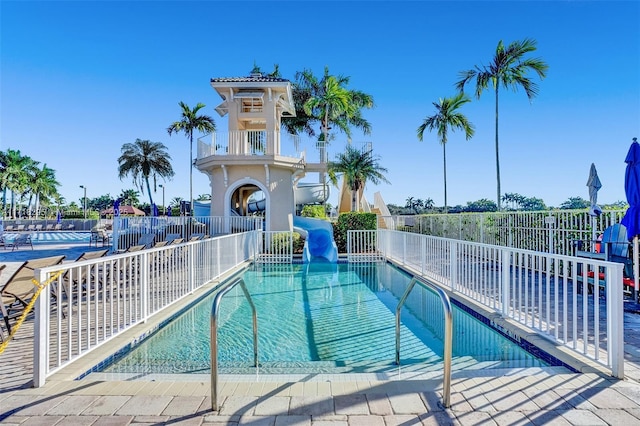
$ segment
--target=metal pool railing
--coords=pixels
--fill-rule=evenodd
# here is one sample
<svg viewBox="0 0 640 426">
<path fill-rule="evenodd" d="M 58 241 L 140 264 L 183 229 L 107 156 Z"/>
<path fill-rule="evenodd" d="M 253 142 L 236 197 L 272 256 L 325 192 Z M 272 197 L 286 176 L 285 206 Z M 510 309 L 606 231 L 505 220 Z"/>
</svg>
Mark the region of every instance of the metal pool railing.
<svg viewBox="0 0 640 426">
<path fill-rule="evenodd" d="M 435 291 L 441 299 L 444 311 L 444 337 L 443 342 L 444 346 L 443 351 L 443 404 L 446 409 L 450 407 L 452 354 L 453 319 L 451 303 L 448 296 L 442 289 L 422 278 L 414 276 L 407 287 L 396 308 L 395 324 L 396 357 L 395 359 L 396 365 L 400 365 L 400 350 L 401 346 L 400 337 L 401 311 L 404 304 L 407 298 L 416 284 L 418 283 Z"/>
<path fill-rule="evenodd" d="M 217 341 L 218 321 L 218 315 L 220 303 L 223 297 L 237 285 L 240 285 L 252 311 L 253 343 L 254 367 L 258 367 L 258 326 L 256 309 L 250 294 L 243 279 L 237 278 L 219 290 L 214 299 L 212 306 L 210 325 L 210 337 L 211 375 L 211 396 L 212 410 L 217 412 L 219 407 L 218 402 L 218 345 Z"/>
<path fill-rule="evenodd" d="M 232 270 L 246 261 L 256 259 L 261 231 L 252 231 L 185 243 L 108 256 L 92 260 L 69 262 L 35 271 L 37 280 L 42 283 L 57 276 L 49 285 L 50 291 L 43 291 L 36 302 L 35 313 L 34 386 L 38 387 L 44 384 L 47 377 L 74 361 L 90 353 L 137 324 L 145 322 L 155 314 L 185 297 L 198 288 Z"/>
</svg>

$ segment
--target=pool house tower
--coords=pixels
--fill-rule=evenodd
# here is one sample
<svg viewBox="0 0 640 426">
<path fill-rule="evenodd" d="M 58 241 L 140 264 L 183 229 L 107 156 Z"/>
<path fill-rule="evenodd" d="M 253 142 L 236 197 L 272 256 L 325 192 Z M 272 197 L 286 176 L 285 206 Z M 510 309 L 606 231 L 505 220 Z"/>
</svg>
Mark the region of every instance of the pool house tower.
<svg viewBox="0 0 640 426">
<path fill-rule="evenodd" d="M 223 100 L 214 110 L 222 117 L 228 117 L 228 132 L 214 132 L 198 140 L 198 153 L 195 165 L 198 170 L 208 175 L 211 187 L 211 200 L 210 215 L 219 217 L 242 216 L 264 212 L 265 231 L 282 231 L 290 229 L 289 214 L 295 214 L 295 206 L 303 200 L 295 200 L 299 195 L 294 189 L 299 181 L 307 172 L 326 172 L 326 162 L 309 163 L 304 152 L 299 151 L 299 137 L 281 132 L 281 121 L 283 117 L 292 117 L 296 115 L 290 81 L 282 78 L 267 76 L 254 69 L 248 77 L 211 78 L 211 86 Z"/>
</svg>

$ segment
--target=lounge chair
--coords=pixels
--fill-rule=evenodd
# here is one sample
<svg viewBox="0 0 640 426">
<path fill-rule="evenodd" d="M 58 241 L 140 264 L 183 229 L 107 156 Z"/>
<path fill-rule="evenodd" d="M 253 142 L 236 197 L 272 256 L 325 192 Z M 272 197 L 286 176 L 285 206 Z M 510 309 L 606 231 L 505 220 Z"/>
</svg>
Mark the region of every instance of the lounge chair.
<svg viewBox="0 0 640 426">
<path fill-rule="evenodd" d="M 62 230 L 62 224 L 59 223 L 55 225 L 54 230 L 58 231 Z"/>
<path fill-rule="evenodd" d="M 14 231 L 14 226 L 12 225 L 7 225 L 4 227 L 4 231 L 10 232 Z"/>
<path fill-rule="evenodd" d="M 145 248 L 149 248 L 150 247 L 154 244 L 155 240 L 155 234 L 147 233 L 149 234 L 143 234 L 138 240 L 136 245 L 141 245 Z"/>
<path fill-rule="evenodd" d="M 45 228 L 45 231 L 53 231 L 54 229 L 54 225 L 52 224 L 47 224 Z"/>
<path fill-rule="evenodd" d="M 63 288 L 64 293 L 69 297 L 76 292 L 78 287 L 81 286 L 83 294 L 87 290 L 86 281 L 90 273 L 92 277 L 98 276 L 98 265 L 93 265 L 89 267 L 82 267 L 66 271 L 62 278 Z M 100 258 L 106 256 L 109 251 L 107 248 L 103 250 L 87 251 L 83 253 L 77 258 L 76 257 L 75 262 Z"/>
<path fill-rule="evenodd" d="M 33 246 L 31 236 L 30 234 L 20 234 L 15 237 L 12 242 L 7 242 L 5 246 L 6 248 L 11 247 L 12 247 L 12 251 L 18 250 L 20 246 L 23 246 L 30 245 L 33 251 Z"/>
<path fill-rule="evenodd" d="M 23 223 L 22 225 L 18 225 L 16 230 L 19 232 L 24 232 L 25 230 L 25 226 Z"/>
<path fill-rule="evenodd" d="M 94 241 L 97 248 L 99 242 L 101 242 L 103 247 L 109 245 L 110 237 L 106 229 L 102 228 L 98 228 L 91 231 L 90 240 L 90 247 Z"/>
<path fill-rule="evenodd" d="M 74 230 L 75 228 L 75 224 L 72 223 L 68 225 L 66 229 L 67 230 Z"/>
<path fill-rule="evenodd" d="M 37 269 L 60 264 L 66 256 L 63 255 L 50 257 L 30 260 L 21 264 L 15 272 L 9 279 L 0 291 L 0 295 L 2 300 L 2 312 L 9 334 L 11 331 L 10 320 L 19 317 L 32 299 L 37 289 L 32 280 L 34 279 L 34 271 Z"/>
<path fill-rule="evenodd" d="M 181 237 L 181 234 L 177 233 L 169 233 L 168 235 L 167 233 L 165 240 L 170 243 L 174 240 Z"/>
<path fill-rule="evenodd" d="M 35 226 L 35 231 L 38 232 L 43 230 L 43 226 L 42 224 L 38 224 L 36 225 Z"/>
</svg>

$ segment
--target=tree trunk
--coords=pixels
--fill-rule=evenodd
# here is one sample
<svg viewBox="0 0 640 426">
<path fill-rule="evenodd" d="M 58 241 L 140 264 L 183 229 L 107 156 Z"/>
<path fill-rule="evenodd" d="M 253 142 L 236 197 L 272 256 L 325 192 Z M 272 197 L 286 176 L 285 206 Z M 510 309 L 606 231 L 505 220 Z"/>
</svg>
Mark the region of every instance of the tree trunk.
<svg viewBox="0 0 640 426">
<path fill-rule="evenodd" d="M 501 211 L 501 194 L 500 173 L 499 150 L 498 127 L 499 118 L 498 109 L 498 83 L 500 82 L 496 82 L 496 89 L 495 93 L 496 99 L 496 105 L 495 114 L 496 118 L 495 123 L 495 144 L 496 166 L 497 192 L 497 207 L 498 211 Z"/>
</svg>

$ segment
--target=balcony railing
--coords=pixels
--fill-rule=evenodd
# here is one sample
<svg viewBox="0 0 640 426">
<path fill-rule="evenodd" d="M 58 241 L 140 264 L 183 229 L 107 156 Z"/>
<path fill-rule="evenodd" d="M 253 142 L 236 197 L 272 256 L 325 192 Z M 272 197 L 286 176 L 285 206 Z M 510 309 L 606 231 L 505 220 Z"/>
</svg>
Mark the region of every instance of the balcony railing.
<svg viewBox="0 0 640 426">
<path fill-rule="evenodd" d="M 198 139 L 198 160 L 212 156 L 228 155 L 239 156 L 250 156 L 271 155 L 299 158 L 302 154 L 300 147 L 300 140 L 299 136 L 273 131 L 239 130 L 241 131 L 218 132 L 207 135 Z"/>
</svg>

